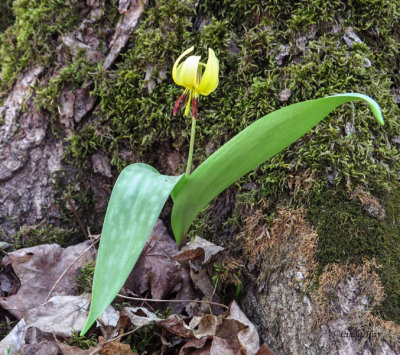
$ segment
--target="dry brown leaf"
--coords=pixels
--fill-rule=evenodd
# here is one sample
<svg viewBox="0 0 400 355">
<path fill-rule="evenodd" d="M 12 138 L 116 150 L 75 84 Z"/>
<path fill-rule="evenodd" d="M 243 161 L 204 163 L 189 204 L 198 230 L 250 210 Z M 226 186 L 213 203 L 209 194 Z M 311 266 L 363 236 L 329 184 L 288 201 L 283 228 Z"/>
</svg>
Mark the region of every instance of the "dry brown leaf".
<svg viewBox="0 0 400 355">
<path fill-rule="evenodd" d="M 207 273 L 205 269 L 203 269 L 200 265 L 196 265 L 196 263 L 194 262 L 190 262 L 190 276 L 194 285 L 196 289 L 200 290 L 205 297 L 211 300 L 212 297 L 214 293 L 214 286 L 213 286 L 210 278 Z M 215 301 L 218 302 L 217 298 Z"/>
<path fill-rule="evenodd" d="M 265 344 L 263 344 L 260 348 L 256 354 L 257 355 L 277 355 Z"/>
<path fill-rule="evenodd" d="M 36 344 L 27 344 L 23 346 L 21 351 L 21 355 L 58 355 L 60 354 L 60 350 L 55 341 L 54 341 L 45 340 L 41 342 Z"/>
<path fill-rule="evenodd" d="M 200 262 L 204 264 L 209 262 L 212 256 L 224 250 L 224 248 L 216 245 L 206 240 L 196 236 L 194 240 L 181 249 L 173 258 L 175 260 L 182 264 L 186 264 L 190 261 L 199 258 Z"/>
<path fill-rule="evenodd" d="M 15 273 L 21 281 L 21 286 L 16 295 L 5 298 L 0 298 L 0 305 L 12 314 L 19 319 L 23 316 L 24 312 L 44 302 L 49 292 L 59 277 L 88 247 L 91 243 L 88 241 L 82 243 L 65 249 L 56 244 L 47 244 L 18 250 L 8 254 Z M 93 260 L 95 256 L 95 250 L 92 248 L 72 266 L 59 282 L 52 293 L 52 296 L 59 295 L 73 295 L 75 291 L 75 285 L 74 281 L 78 269 L 84 264 Z"/>
<path fill-rule="evenodd" d="M 199 339 L 192 339 L 187 342 L 180 350 L 179 355 L 241 355 L 241 352 L 231 346 L 231 344 L 225 339 L 214 336 L 210 336 Z"/>
<path fill-rule="evenodd" d="M 157 299 L 162 299 L 170 293 L 176 292 L 180 283 L 182 268 L 179 264 L 170 259 L 177 251 L 177 245 L 168 234 L 166 228 L 160 220 L 158 220 L 153 230 L 151 237 L 145 247 L 143 252 L 138 261 L 125 286 L 138 292 L 143 293 L 150 289 L 152 298 Z M 134 287 L 128 287 L 132 285 Z"/>
<path fill-rule="evenodd" d="M 129 317 L 135 326 L 147 325 L 151 323 L 154 323 L 162 327 L 170 335 L 188 339 L 185 345 L 181 348 L 180 355 L 192 354 L 207 355 L 234 355 L 238 354 L 259 355 L 273 355 L 266 345 L 259 347 L 259 337 L 254 325 L 248 319 L 240 309 L 236 302 L 232 302 L 227 312 L 218 316 L 208 314 L 192 318 L 188 326 L 180 316 L 175 314 L 164 320 L 160 319 L 153 313 L 144 308 L 124 308 L 121 314 Z M 164 333 L 164 337 L 169 337 Z M 166 340 L 164 342 L 168 344 Z"/>
<path fill-rule="evenodd" d="M 125 284 L 125 288 L 142 294 L 149 290 L 153 299 L 167 299 L 168 295 L 176 294 L 174 299 L 193 299 L 196 294 L 191 285 L 188 270 L 175 261 L 170 258 L 178 252 L 178 248 L 175 241 L 169 235 L 165 226 L 161 220 L 158 220 L 144 249 L 134 268 Z M 170 304 L 169 306 L 177 313 L 183 309 L 184 304 Z"/>
<path fill-rule="evenodd" d="M 161 319 L 151 312 L 145 308 L 143 307 L 124 307 L 120 314 L 121 316 L 125 316 L 129 318 L 132 324 L 136 327 L 140 327 L 144 326 L 161 321 Z"/>
<path fill-rule="evenodd" d="M 207 314 L 203 316 L 201 316 L 193 317 L 189 324 L 189 327 L 194 330 L 193 331 L 194 335 L 196 338 L 200 338 L 212 335 L 212 336 L 216 334 L 217 327 L 220 323 L 218 318 L 215 315 L 211 314 Z"/>
<path fill-rule="evenodd" d="M 187 325 L 181 317 L 175 314 L 172 315 L 164 320 L 159 321 L 158 324 L 160 325 L 166 330 L 170 333 L 184 338 L 193 338 L 194 336 L 193 330 Z"/>
<path fill-rule="evenodd" d="M 192 330 L 194 336 L 198 337 L 208 332 L 216 335 L 210 335 L 204 336 L 199 339 L 195 339 L 189 340 L 181 350 L 180 354 L 199 354 L 203 355 L 220 354 L 242 354 L 255 355 L 259 349 L 259 339 L 258 334 L 254 326 L 247 318 L 235 302 L 231 303 L 229 311 L 226 314 L 219 316 L 218 321 L 210 315 L 203 316 L 202 319 L 193 319 L 189 326 Z M 193 330 L 193 327 L 201 324 L 204 321 L 204 327 L 199 327 L 197 331 Z"/>
<path fill-rule="evenodd" d="M 256 329 L 254 325 L 248 319 L 241 310 L 235 301 L 230 305 L 230 308 L 224 322 L 226 322 L 230 320 L 238 322 L 245 327 L 237 333 L 237 338 L 240 344 L 241 348 L 244 353 L 249 355 L 256 354 L 259 348 L 259 337 Z"/>
<path fill-rule="evenodd" d="M 133 355 L 131 354 L 139 355 L 136 353 L 132 352 L 130 347 L 128 344 L 124 344 L 117 342 L 112 342 L 105 345 L 101 353 L 104 355 Z"/>
<path fill-rule="evenodd" d="M 95 349 L 99 349 L 100 351 L 100 347 L 95 348 L 93 347 L 89 347 L 91 348 L 85 350 L 80 348 L 76 346 L 72 346 L 61 342 L 57 340 L 57 344 L 63 355 L 90 355 Z"/>
<path fill-rule="evenodd" d="M 41 339 L 38 334 L 51 334 L 50 340 L 52 340 L 53 335 L 65 338 L 71 337 L 74 332 L 79 332 L 83 327 L 87 318 L 90 301 L 90 295 L 83 295 L 79 296 L 56 296 L 51 298 L 46 304 L 38 306 L 26 312 L 24 316 L 7 337 L 0 342 L 0 353 L 1 355 L 10 345 L 17 355 L 25 344 L 35 344 L 40 342 L 40 340 L 49 340 L 48 336 Z M 114 316 L 116 312 L 110 305 L 103 314 L 98 318 L 105 327 L 116 326 Z M 10 354 L 14 354 L 13 350 Z"/>
<path fill-rule="evenodd" d="M 202 267 L 199 260 L 189 261 L 190 273 L 190 277 L 192 281 L 195 288 L 200 291 L 204 295 L 203 300 L 206 301 L 212 301 L 218 303 L 220 302 L 218 295 L 215 293 L 215 289 L 207 272 Z M 209 312 L 211 308 L 212 313 L 216 314 L 220 314 L 225 311 L 222 307 L 205 303 L 203 303 L 197 307 L 203 313 Z"/>
<path fill-rule="evenodd" d="M 38 328 L 42 331 L 52 333 L 58 336 L 65 337 L 71 337 L 73 332 L 81 331 L 86 321 L 88 308 L 90 303 L 90 295 L 83 296 L 56 296 L 51 298 L 46 304 L 38 306 L 26 312 L 24 318 L 27 325 L 27 328 L 33 326 Z"/>
<path fill-rule="evenodd" d="M 192 339 L 187 342 L 186 343 L 181 349 L 179 353 L 179 355 L 188 355 L 192 354 L 199 355 L 205 355 L 210 354 L 210 350 L 212 341 L 212 337 L 203 337 L 205 338 L 197 339 Z"/>
</svg>

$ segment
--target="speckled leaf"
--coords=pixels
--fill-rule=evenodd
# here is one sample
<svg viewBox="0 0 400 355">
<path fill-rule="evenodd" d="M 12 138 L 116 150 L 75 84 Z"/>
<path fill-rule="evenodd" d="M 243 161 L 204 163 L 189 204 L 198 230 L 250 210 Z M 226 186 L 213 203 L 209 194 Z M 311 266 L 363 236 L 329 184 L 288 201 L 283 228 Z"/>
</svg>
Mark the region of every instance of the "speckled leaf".
<svg viewBox="0 0 400 355">
<path fill-rule="evenodd" d="M 288 106 L 267 115 L 253 123 L 225 144 L 201 164 L 187 179 L 183 184 L 178 184 L 172 194 L 174 198 L 174 205 L 172 213 L 172 227 L 176 239 L 179 245 L 195 217 L 208 203 L 227 187 L 246 174 L 287 147 L 310 130 L 338 106 L 346 102 L 363 100 L 367 102 L 378 121 L 382 124 L 384 123 L 379 106 L 374 100 L 365 95 L 354 93 L 347 93 L 299 103 Z"/>
<path fill-rule="evenodd" d="M 128 277 L 143 249 L 149 237 L 164 204 L 174 186 L 175 186 L 182 176 L 168 176 L 162 175 L 149 165 L 138 163 L 126 167 L 121 173 L 113 189 L 107 210 L 103 226 L 93 282 L 91 307 L 88 319 L 81 333 L 85 334 L 90 327 L 112 301 L 121 288 Z"/>
</svg>

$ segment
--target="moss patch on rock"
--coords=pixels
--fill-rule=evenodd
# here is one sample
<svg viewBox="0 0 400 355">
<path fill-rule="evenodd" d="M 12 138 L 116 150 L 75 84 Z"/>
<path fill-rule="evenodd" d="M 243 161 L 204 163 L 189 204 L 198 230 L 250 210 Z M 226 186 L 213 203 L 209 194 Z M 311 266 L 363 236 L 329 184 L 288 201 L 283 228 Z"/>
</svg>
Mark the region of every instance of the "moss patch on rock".
<svg viewBox="0 0 400 355">
<path fill-rule="evenodd" d="M 61 0 L 15 0 L 13 3 L 13 11 L 16 19 L 14 24 L 7 29 L 1 36 L 0 45 L 0 75 L 1 81 L 0 88 L 0 92 L 7 90 L 20 72 L 29 65 L 33 63 L 39 63 L 45 65 L 57 60 L 56 53 L 56 48 L 59 43 L 58 37 L 76 24 L 81 17 L 80 9 L 76 4 L 67 6 L 65 1 Z"/>
<path fill-rule="evenodd" d="M 319 237 L 319 245 L 317 257 L 320 272 L 329 264 L 337 262 L 346 262 L 361 264 L 364 258 L 370 260 L 375 257 L 377 264 L 382 266 L 377 271 L 387 296 L 384 301 L 375 311 L 385 319 L 395 320 L 400 325 L 400 207 L 398 203 L 400 196 L 400 189 L 396 188 L 390 192 L 379 192 L 381 203 L 386 215 L 384 219 L 380 220 L 366 212 L 359 203 L 352 198 L 348 192 L 327 186 L 327 183 L 317 183 L 310 193 L 309 218 L 317 228 Z"/>
</svg>

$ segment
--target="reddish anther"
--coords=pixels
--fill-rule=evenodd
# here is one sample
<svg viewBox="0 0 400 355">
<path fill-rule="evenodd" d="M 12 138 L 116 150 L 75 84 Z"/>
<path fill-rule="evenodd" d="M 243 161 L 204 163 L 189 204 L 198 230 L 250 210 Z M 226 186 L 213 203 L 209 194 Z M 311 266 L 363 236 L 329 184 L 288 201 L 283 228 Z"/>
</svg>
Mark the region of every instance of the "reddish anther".
<svg viewBox="0 0 400 355">
<path fill-rule="evenodd" d="M 178 110 L 180 106 L 181 100 L 186 97 L 187 99 L 187 94 L 185 93 L 181 95 L 175 103 L 174 106 L 173 112 L 173 116 L 176 116 Z M 187 101 L 185 100 L 184 100 L 185 102 Z"/>
</svg>

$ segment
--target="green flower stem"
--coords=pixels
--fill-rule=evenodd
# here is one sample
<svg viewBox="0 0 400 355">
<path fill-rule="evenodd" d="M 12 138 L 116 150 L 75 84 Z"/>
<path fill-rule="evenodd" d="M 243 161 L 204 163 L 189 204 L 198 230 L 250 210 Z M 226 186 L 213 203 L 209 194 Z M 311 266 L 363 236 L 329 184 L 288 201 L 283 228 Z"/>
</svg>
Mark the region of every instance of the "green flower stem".
<svg viewBox="0 0 400 355">
<path fill-rule="evenodd" d="M 191 169 L 193 153 L 194 145 L 196 122 L 196 121 L 193 115 L 192 117 L 192 124 L 191 131 L 190 146 L 188 160 L 187 162 L 186 177 L 189 177 Z"/>
</svg>

